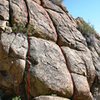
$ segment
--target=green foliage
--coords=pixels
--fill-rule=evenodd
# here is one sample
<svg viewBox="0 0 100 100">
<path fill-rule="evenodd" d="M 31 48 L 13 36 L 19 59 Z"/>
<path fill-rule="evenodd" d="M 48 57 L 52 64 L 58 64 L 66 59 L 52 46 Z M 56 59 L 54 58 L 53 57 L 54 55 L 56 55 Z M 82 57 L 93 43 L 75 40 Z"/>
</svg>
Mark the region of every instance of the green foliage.
<svg viewBox="0 0 100 100">
<path fill-rule="evenodd" d="M 78 30 L 84 35 L 89 35 L 97 33 L 96 32 L 94 28 L 90 23 L 86 23 L 85 21 L 82 21 L 82 23 L 78 25 Z"/>
<path fill-rule="evenodd" d="M 34 32 L 34 26 L 32 25 L 28 25 L 28 27 L 25 27 L 25 24 L 19 23 L 18 24 L 14 24 L 12 28 L 12 31 L 15 33 L 29 33 L 30 31 L 30 33 Z"/>
<path fill-rule="evenodd" d="M 25 25 L 21 24 L 14 24 L 12 28 L 12 31 L 15 33 L 21 32 L 19 33 L 24 32 L 26 31 Z"/>
<path fill-rule="evenodd" d="M 20 96 L 15 96 L 17 97 L 12 98 L 12 100 L 21 100 Z"/>
<path fill-rule="evenodd" d="M 94 37 L 96 33 L 95 29 L 94 28 L 90 23 L 86 23 L 82 18 L 77 18 L 76 21 L 77 19 L 78 29 L 83 35 L 86 39 L 86 41 L 88 45 L 89 46 L 93 46 L 94 44 Z"/>
</svg>

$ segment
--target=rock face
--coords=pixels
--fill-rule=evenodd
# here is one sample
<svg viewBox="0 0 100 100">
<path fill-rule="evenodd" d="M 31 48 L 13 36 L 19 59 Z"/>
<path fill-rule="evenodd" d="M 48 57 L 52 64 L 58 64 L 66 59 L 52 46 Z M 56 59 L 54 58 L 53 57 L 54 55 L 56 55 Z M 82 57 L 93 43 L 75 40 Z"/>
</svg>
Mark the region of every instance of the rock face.
<svg viewBox="0 0 100 100">
<path fill-rule="evenodd" d="M 27 38 L 22 34 L 21 33 L 17 33 L 16 35 L 13 33 L 6 33 L 2 32 L 4 33 L 1 32 L 0 49 L 0 87 L 4 87 L 3 86 L 6 88 L 10 89 L 14 89 L 19 86 L 19 85 L 22 81 L 24 73 L 25 67 L 25 62 L 28 46 Z"/>
<path fill-rule="evenodd" d="M 73 94 L 73 85 L 72 81 L 71 76 L 67 68 L 65 60 L 60 48 L 59 47 L 58 45 L 53 42 L 37 38 L 32 37 L 31 39 L 30 37 L 30 55 L 31 59 L 30 57 L 31 67 L 30 71 L 31 73 L 31 86 L 32 88 L 31 95 L 35 96 L 38 95 L 43 94 L 56 93 L 60 95 L 63 95 L 67 97 L 71 97 Z M 35 88 L 38 91 L 34 92 Z"/>
<path fill-rule="evenodd" d="M 33 99 L 38 100 L 68 100 L 70 99 L 64 98 L 53 96 L 40 96 Z"/>
<path fill-rule="evenodd" d="M 82 19 L 75 20 L 69 13 L 65 7 L 60 3 L 53 3 L 52 0 L 8 0 L 0 0 L 0 96 L 1 100 L 5 95 L 12 95 L 14 94 L 22 96 L 22 100 L 25 96 L 26 92 L 29 98 L 30 95 L 31 99 L 29 100 L 94 100 L 98 100 L 100 93 L 100 35 L 96 34 L 89 35 L 88 38 L 82 34 L 82 32 L 77 29 L 78 24 L 82 24 Z M 92 41 L 92 45 L 89 44 L 88 41 Z"/>
</svg>

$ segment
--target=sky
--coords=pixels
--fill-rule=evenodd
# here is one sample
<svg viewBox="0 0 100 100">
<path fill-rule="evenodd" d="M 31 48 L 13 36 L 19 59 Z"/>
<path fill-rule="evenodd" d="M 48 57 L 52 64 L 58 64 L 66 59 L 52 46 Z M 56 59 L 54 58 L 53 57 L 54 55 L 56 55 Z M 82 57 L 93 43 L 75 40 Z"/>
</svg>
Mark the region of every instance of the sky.
<svg viewBox="0 0 100 100">
<path fill-rule="evenodd" d="M 100 0 L 64 0 L 63 4 L 66 6 L 69 12 L 74 18 L 78 17 L 82 17 L 85 21 L 91 23 L 97 32 L 100 33 Z"/>
</svg>

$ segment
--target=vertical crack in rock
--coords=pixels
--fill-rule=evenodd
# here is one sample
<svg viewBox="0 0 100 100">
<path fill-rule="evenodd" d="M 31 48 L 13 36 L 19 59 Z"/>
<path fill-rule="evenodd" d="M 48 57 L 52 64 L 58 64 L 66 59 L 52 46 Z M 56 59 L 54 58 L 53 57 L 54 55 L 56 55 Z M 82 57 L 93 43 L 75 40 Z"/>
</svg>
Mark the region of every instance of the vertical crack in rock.
<svg viewBox="0 0 100 100">
<path fill-rule="evenodd" d="M 27 58 L 26 58 L 26 66 L 25 66 L 25 72 L 24 72 L 24 76 L 23 76 L 23 83 L 22 84 L 24 88 L 23 88 L 23 91 L 24 91 L 24 96 L 23 97 L 25 100 L 26 98 L 29 99 L 30 98 L 30 80 L 29 79 L 31 78 L 29 76 L 30 73 L 28 73 L 30 69 L 30 64 L 29 64 L 28 60 L 30 58 L 30 40 L 27 32 L 27 41 L 28 41 L 28 51 L 27 51 L 27 55 L 26 56 Z M 24 0 L 25 3 L 26 4 L 26 8 L 27 8 L 27 22 L 25 26 L 27 29 L 30 22 L 29 6 L 28 6 L 28 3 L 27 0 Z M 25 77 L 28 77 L 28 79 L 27 80 L 24 80 L 25 79 Z M 27 91 L 29 94 L 27 94 Z M 27 85 L 27 88 L 26 85 Z M 27 73 L 26 72 L 27 72 Z M 26 74 L 25 73 L 26 73 Z M 27 75 L 26 74 L 27 74 Z M 27 83 L 28 82 L 28 83 Z M 29 86 L 28 86 L 29 85 Z M 28 89 L 28 90 L 27 90 Z"/>
<path fill-rule="evenodd" d="M 20 95 L 22 96 L 22 98 L 24 98 L 23 100 L 25 100 L 27 98 L 27 93 L 26 93 L 26 90 L 25 87 L 26 87 L 26 83 L 24 79 L 26 76 L 25 74 L 26 72 L 24 72 L 23 80 L 22 83 L 20 85 L 21 88 L 20 89 L 21 89 L 21 91 L 24 91 L 23 94 L 21 93 Z M 14 16 L 13 16 L 13 10 L 11 6 L 11 0 L 9 0 L 9 25 L 10 25 L 10 27 L 13 27 L 13 21 L 14 19 L 13 18 Z M 29 16 L 29 7 L 28 6 L 27 0 L 24 0 L 26 6 L 26 9 L 27 9 L 27 22 L 25 26 L 27 29 L 30 21 L 30 16 Z M 10 46 L 10 48 L 9 48 L 9 54 L 11 52 L 11 46 L 16 37 L 16 36 L 15 37 L 13 40 Z M 29 46 L 29 41 L 28 41 L 28 46 Z M 29 47 L 28 47 L 28 51 L 29 51 Z M 27 37 L 27 40 L 28 40 L 28 37 Z M 29 34 L 27 33 L 27 34 Z M 27 66 L 27 65 L 26 65 Z M 23 96 L 22 96 L 23 95 Z"/>
<path fill-rule="evenodd" d="M 26 29 L 28 27 L 30 20 L 29 8 L 28 5 L 27 0 L 24 0 L 25 4 L 26 4 L 27 12 L 27 20 Z"/>
<path fill-rule="evenodd" d="M 12 12 L 13 14 L 13 9 L 11 7 L 11 0 L 9 0 L 9 24 L 12 28 L 13 26 L 13 15 Z"/>
</svg>

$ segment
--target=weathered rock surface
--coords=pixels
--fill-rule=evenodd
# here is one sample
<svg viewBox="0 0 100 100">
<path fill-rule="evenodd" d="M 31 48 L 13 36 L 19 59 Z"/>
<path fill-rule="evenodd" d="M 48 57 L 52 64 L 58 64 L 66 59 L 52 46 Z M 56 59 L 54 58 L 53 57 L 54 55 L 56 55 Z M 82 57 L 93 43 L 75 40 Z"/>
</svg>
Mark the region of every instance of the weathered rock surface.
<svg viewBox="0 0 100 100">
<path fill-rule="evenodd" d="M 73 80 L 75 84 L 75 91 L 74 96 L 74 100 L 93 100 L 93 98 L 90 92 L 89 85 L 88 86 L 87 78 L 81 75 L 74 74 L 72 73 Z"/>
<path fill-rule="evenodd" d="M 8 0 L 0 0 L 0 20 L 9 20 L 9 4 Z"/>
<path fill-rule="evenodd" d="M 55 96 L 41 96 L 37 97 L 33 100 L 68 100 L 70 99 L 64 98 L 63 98 Z"/>
<path fill-rule="evenodd" d="M 0 88 L 2 85 L 2 87 L 10 89 L 14 89 L 22 82 L 23 78 L 23 76 L 25 68 L 25 63 L 26 55 L 28 47 L 27 39 L 24 35 L 20 33 L 16 34 L 12 33 L 3 33 L 1 34 L 0 35 L 1 38 L 0 43 Z"/>
<path fill-rule="evenodd" d="M 70 48 L 75 48 L 80 49 L 76 47 L 78 46 L 77 45 L 84 43 L 85 45 L 85 40 L 82 35 L 75 27 L 75 25 L 73 25 L 73 24 L 69 17 L 65 12 L 61 13 L 60 14 L 56 12 L 51 10 L 47 10 L 51 18 L 52 19 L 56 29 L 57 29 L 58 37 L 58 42 L 57 40 L 58 44 L 58 45 L 63 46 L 61 45 L 72 47 Z"/>
<path fill-rule="evenodd" d="M 39 37 L 50 40 L 56 41 L 57 39 L 57 34 L 54 27 L 52 22 L 50 18 L 49 17 L 49 16 L 45 10 L 46 9 L 42 9 L 44 8 L 42 7 L 36 3 L 31 0 L 26 1 L 28 2 L 29 9 L 30 19 L 30 24 L 33 26 L 34 30 L 32 33 L 33 36 Z"/>
<path fill-rule="evenodd" d="M 77 29 L 78 23 L 82 24 L 82 19 L 78 18 L 77 22 L 72 16 L 71 16 L 65 7 L 61 4 L 51 2 L 51 0 L 0 0 L 0 91 L 8 95 L 8 93 L 12 94 L 23 95 L 26 90 L 32 99 L 39 100 L 93 100 L 93 97 L 98 100 L 100 93 L 100 36 L 97 34 L 91 34 L 86 37 Z M 18 94 L 16 89 L 22 90 Z M 55 96 L 49 96 L 51 95 L 57 95 Z M 91 42 L 90 44 L 87 42 Z M 23 90 L 24 88 L 24 92 L 22 92 Z M 1 98 L 1 92 L 0 95 Z M 28 84 L 27 82 L 28 79 Z"/>
<path fill-rule="evenodd" d="M 86 76 L 90 85 L 91 87 L 91 85 L 94 81 L 95 75 L 95 68 L 92 61 L 92 57 L 90 51 L 89 52 L 88 48 L 84 47 L 84 51 L 79 51 L 72 49 L 71 49 L 68 47 L 62 47 L 62 49 L 65 55 L 66 59 L 70 72 L 79 74 L 80 75 Z"/>
<path fill-rule="evenodd" d="M 55 93 L 59 95 L 63 95 L 69 97 L 71 97 L 73 94 L 73 85 L 71 77 L 66 65 L 64 57 L 59 47 L 59 46 L 52 42 L 37 38 L 32 37 L 30 40 L 30 56 L 31 56 L 30 60 L 32 65 L 30 70 L 31 74 L 31 86 L 32 92 L 31 90 L 31 95 L 36 95 L 34 96 L 44 94 Z M 35 89 L 35 94 L 34 92 Z"/>
</svg>

